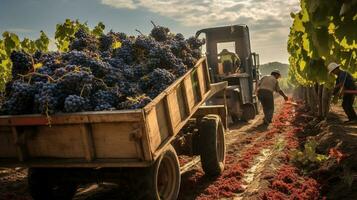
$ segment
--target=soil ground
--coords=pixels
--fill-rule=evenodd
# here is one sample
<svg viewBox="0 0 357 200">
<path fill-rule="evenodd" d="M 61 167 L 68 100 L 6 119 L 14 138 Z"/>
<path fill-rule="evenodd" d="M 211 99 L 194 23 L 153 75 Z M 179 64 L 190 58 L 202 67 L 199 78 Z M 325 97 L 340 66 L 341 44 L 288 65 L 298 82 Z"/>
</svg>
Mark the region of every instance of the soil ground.
<svg viewBox="0 0 357 200">
<path fill-rule="evenodd" d="M 262 113 L 249 122 L 232 125 L 226 135 L 227 151 L 225 172 L 219 177 L 214 179 L 204 176 L 198 157 L 190 159 L 197 161 L 184 166 L 185 171 L 182 175 L 181 187 L 179 200 L 235 199 L 319 199 L 357 199 L 357 184 L 355 180 L 357 176 L 357 124 L 346 125 L 341 122 L 346 119 L 340 106 L 333 107 L 327 121 L 322 121 L 315 122 L 312 117 L 305 113 L 301 105 L 285 104 L 279 99 L 276 103 L 278 108 L 275 114 L 274 121 L 269 127 L 262 125 Z M 301 169 L 296 168 L 291 162 L 290 151 L 301 148 L 308 137 L 313 137 L 318 142 L 317 151 L 322 154 L 328 155 L 332 147 L 344 155 L 338 157 L 339 162 L 328 162 L 312 173 L 304 174 Z M 21 168 L 0 168 L 0 200 L 31 200 L 27 188 L 27 169 Z M 104 183 L 82 186 L 77 190 L 76 200 L 92 200 L 129 199 L 123 197 L 123 191 L 113 184 Z"/>
</svg>

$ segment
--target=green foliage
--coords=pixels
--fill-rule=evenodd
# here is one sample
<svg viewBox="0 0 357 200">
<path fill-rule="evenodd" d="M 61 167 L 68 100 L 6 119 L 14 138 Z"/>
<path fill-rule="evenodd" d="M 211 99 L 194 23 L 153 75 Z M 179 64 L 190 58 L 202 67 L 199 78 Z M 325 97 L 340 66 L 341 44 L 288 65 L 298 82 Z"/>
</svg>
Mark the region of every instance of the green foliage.
<svg viewBox="0 0 357 200">
<path fill-rule="evenodd" d="M 68 51 L 70 42 L 75 38 L 75 33 L 81 28 L 88 32 L 90 32 L 97 37 L 100 37 L 103 33 L 105 26 L 102 22 L 100 22 L 95 26 L 93 30 L 90 30 L 89 25 L 88 27 L 87 23 L 82 23 L 77 20 L 73 21 L 75 20 L 66 19 L 64 23 L 56 25 L 55 38 L 57 47 L 59 51 Z"/>
<path fill-rule="evenodd" d="M 326 67 L 330 62 L 340 63 L 344 69 L 357 74 L 357 36 L 355 29 L 357 22 L 357 16 L 355 11 L 356 1 L 349 2 L 337 1 L 311 0 L 300 0 L 300 4 L 301 10 L 297 13 L 292 13 L 291 16 L 294 20 L 290 30 L 287 49 L 290 55 L 289 62 L 290 63 L 289 76 L 293 83 L 306 86 L 314 84 L 314 82 L 323 83 L 329 87 L 333 87 L 333 77 L 328 74 Z"/>
<path fill-rule="evenodd" d="M 24 38 L 23 41 L 21 41 L 20 45 L 22 50 L 23 50 L 31 54 L 35 53 L 37 50 L 42 51 L 46 51 L 48 50 L 49 42 L 50 41 L 46 34 L 42 31 L 41 30 L 40 38 L 36 40 L 31 40 L 27 38 Z"/>
<path fill-rule="evenodd" d="M 57 24 L 56 26 L 55 37 L 56 43 L 58 50 L 63 51 L 68 51 L 69 45 L 71 40 L 75 38 L 74 37 L 75 34 L 81 27 L 87 29 L 88 31 L 88 28 L 86 24 L 80 24 L 78 20 L 74 21 L 71 20 L 67 18 L 63 24 Z"/>
<path fill-rule="evenodd" d="M 316 169 L 324 162 L 328 160 L 329 158 L 328 156 L 316 153 L 317 142 L 314 140 L 310 139 L 305 143 L 303 151 L 296 150 L 291 153 L 292 158 L 292 162 L 302 169 L 306 172 Z"/>
<path fill-rule="evenodd" d="M 0 39 L 0 93 L 4 91 L 6 82 L 11 79 L 11 70 L 12 64 L 10 59 L 10 55 L 12 51 L 17 50 L 22 50 L 28 53 L 33 54 L 37 49 L 44 52 L 48 51 L 49 39 L 46 34 L 42 31 L 40 32 L 40 36 L 37 40 L 32 40 L 25 38 L 21 41 L 19 37 L 15 33 L 11 33 L 6 31 L 2 35 L 3 39 Z"/>
<path fill-rule="evenodd" d="M 102 34 L 103 36 L 104 28 L 105 30 L 105 25 L 101 22 L 99 22 L 94 28 L 92 31 L 92 32 L 95 36 L 100 37 Z"/>
<path fill-rule="evenodd" d="M 11 79 L 11 68 L 12 64 L 10 59 L 10 55 L 12 51 L 17 50 L 22 50 L 30 54 L 34 54 L 36 51 L 40 51 L 44 52 L 48 51 L 50 40 L 46 34 L 41 30 L 39 39 L 33 40 L 25 37 L 21 42 L 20 38 L 14 33 L 8 32 L 7 31 L 2 34 L 3 39 L 0 39 L 0 93 L 4 91 L 6 82 Z M 67 18 L 64 23 L 56 25 L 55 38 L 55 42 L 59 51 L 68 51 L 70 42 L 74 39 L 74 34 L 81 28 L 91 33 L 97 37 L 100 37 L 103 33 L 105 26 L 101 21 L 91 31 L 86 23 L 82 23 L 77 20 L 74 21 Z M 116 47 L 120 47 L 120 42 L 115 42 Z"/>
</svg>

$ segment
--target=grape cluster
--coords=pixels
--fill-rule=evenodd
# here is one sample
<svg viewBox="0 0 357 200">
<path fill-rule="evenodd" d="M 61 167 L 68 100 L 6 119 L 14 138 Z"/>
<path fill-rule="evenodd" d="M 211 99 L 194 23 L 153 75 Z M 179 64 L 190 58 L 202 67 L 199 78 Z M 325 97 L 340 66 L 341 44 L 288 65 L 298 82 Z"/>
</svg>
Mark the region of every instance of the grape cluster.
<svg viewBox="0 0 357 200">
<path fill-rule="evenodd" d="M 69 96 L 65 98 L 64 104 L 64 108 L 65 112 L 78 112 L 85 111 L 89 109 L 90 109 L 90 100 L 86 98 L 76 95 L 69 95 Z"/>
<path fill-rule="evenodd" d="M 100 50 L 106 52 L 106 51 L 110 51 L 111 50 L 113 45 L 114 39 L 111 35 L 104 35 L 100 38 L 99 42 L 100 40 Z"/>
<path fill-rule="evenodd" d="M 75 33 L 75 37 L 74 39 L 71 43 L 69 47 L 70 50 L 77 50 L 81 51 L 86 50 L 93 51 L 97 51 L 99 46 L 99 41 L 92 35 L 88 31 L 83 28 L 81 28 Z"/>
<path fill-rule="evenodd" d="M 116 105 L 118 104 L 120 95 L 112 91 L 103 90 L 99 90 L 91 97 L 92 103 L 95 111 L 106 110 L 115 110 Z"/>
<path fill-rule="evenodd" d="M 175 81 L 176 77 L 175 75 L 165 69 L 164 69 L 156 68 L 158 69 L 154 69 L 154 71 L 149 74 L 148 75 L 141 78 L 139 83 L 141 88 L 143 91 L 147 91 L 147 95 L 151 98 L 155 97 L 168 87 L 169 85 Z"/>
<path fill-rule="evenodd" d="M 35 93 L 34 87 L 31 85 L 27 83 L 25 83 L 21 81 L 16 81 L 9 85 L 10 89 L 10 93 L 7 95 L 4 103 L 2 107 L 1 107 L 3 111 L 7 114 L 15 115 L 18 114 L 28 114 L 32 112 L 32 108 L 33 100 Z"/>
<path fill-rule="evenodd" d="M 158 26 L 154 25 L 154 27 L 151 31 L 150 37 L 151 36 L 156 40 L 162 42 L 167 40 L 169 36 L 170 30 L 166 27 Z"/>
<path fill-rule="evenodd" d="M 36 84 L 37 92 L 34 97 L 34 102 L 35 106 L 34 110 L 36 114 L 36 112 L 42 113 L 47 115 L 56 113 L 56 112 L 60 111 L 59 106 L 60 101 L 59 103 L 60 98 L 56 95 L 60 95 L 57 84 L 47 83 L 38 83 Z"/>
<path fill-rule="evenodd" d="M 186 40 L 182 34 L 172 34 L 168 28 L 155 25 L 149 35 L 129 36 L 124 33 L 118 33 L 111 31 L 101 36 L 95 36 L 88 30 L 81 28 L 76 32 L 74 37 L 70 44 L 68 52 L 37 52 L 31 55 L 21 51 L 14 51 L 11 55 L 13 66 L 12 73 L 14 78 L 7 83 L 5 92 L 0 100 L 0 113 L 15 115 L 20 114 L 39 113 L 49 115 L 62 112 L 69 113 L 74 112 L 131 109 L 139 109 L 144 107 L 178 78 L 186 73 L 188 69 L 192 68 L 201 56 L 200 48 L 204 41 L 192 37 Z M 35 65 L 40 67 L 33 69 Z"/>
<path fill-rule="evenodd" d="M 31 71 L 33 71 L 33 58 L 28 54 L 22 51 L 13 51 L 10 56 L 10 58 L 13 64 L 12 69 L 12 75 L 13 79 L 16 79 L 20 76 L 18 75 L 23 75 L 28 73 Z"/>
</svg>

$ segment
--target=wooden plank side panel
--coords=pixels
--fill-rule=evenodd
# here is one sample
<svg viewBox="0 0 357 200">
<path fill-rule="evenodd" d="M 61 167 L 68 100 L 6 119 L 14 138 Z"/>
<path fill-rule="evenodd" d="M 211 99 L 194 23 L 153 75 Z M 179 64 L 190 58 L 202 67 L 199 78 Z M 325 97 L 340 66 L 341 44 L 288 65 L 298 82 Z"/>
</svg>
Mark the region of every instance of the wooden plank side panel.
<svg viewBox="0 0 357 200">
<path fill-rule="evenodd" d="M 142 120 L 142 114 L 141 110 L 122 110 L 118 111 L 111 111 L 89 112 L 74 113 L 66 114 L 62 114 L 54 115 L 49 118 L 43 115 L 36 114 L 30 115 L 3 116 L 0 116 L 0 126 L 7 126 L 11 125 L 18 126 L 24 126 L 49 125 L 70 124 L 91 123 L 114 122 L 136 122 Z"/>
<path fill-rule="evenodd" d="M 191 109 L 190 107 L 189 98 L 190 98 L 188 93 L 187 92 L 186 82 L 184 81 L 183 80 L 181 87 L 182 98 L 183 104 L 185 111 L 185 113 L 188 117 L 191 113 Z"/>
<path fill-rule="evenodd" d="M 140 130 L 139 124 L 135 123 L 128 123 L 122 122 L 124 123 L 104 123 L 92 124 L 92 131 L 95 150 L 96 158 L 100 159 L 107 158 L 137 158 L 141 156 L 141 152 L 138 152 L 137 147 L 137 141 L 133 138 L 133 134 L 136 134 L 136 131 Z"/>
<path fill-rule="evenodd" d="M 84 124 L 81 126 L 82 140 L 83 138 L 84 148 L 85 156 L 87 160 L 87 161 L 91 161 L 95 159 L 95 148 L 93 138 L 92 129 L 92 125 L 90 124 Z"/>
<path fill-rule="evenodd" d="M 149 136 L 151 144 L 150 143 L 152 153 L 156 151 L 156 150 L 159 146 L 165 139 L 169 137 L 169 128 L 166 115 L 164 101 L 160 101 L 160 102 L 156 104 L 154 108 L 149 111 L 147 115 L 146 120 L 148 131 Z"/>
<path fill-rule="evenodd" d="M 207 93 L 208 88 L 207 87 L 206 76 L 204 70 L 204 65 L 202 65 L 197 68 L 197 76 L 199 87 L 200 93 L 202 94 L 199 94 L 203 97 L 205 93 Z"/>
<path fill-rule="evenodd" d="M 184 83 L 183 81 L 185 94 L 187 96 L 187 100 L 188 108 L 190 111 L 191 114 L 191 109 L 195 104 L 195 95 L 193 87 L 192 79 L 191 76 L 188 76 L 185 80 L 184 78 Z"/>
<path fill-rule="evenodd" d="M 176 110 L 176 107 L 169 103 L 173 100 L 172 97 L 170 101 L 169 97 L 176 91 L 175 90 L 171 91 L 171 94 L 169 94 L 163 99 L 164 105 L 165 114 L 169 133 L 167 134 L 172 135 L 174 134 L 174 124 L 173 119 L 176 115 L 177 114 L 172 111 Z"/>
<path fill-rule="evenodd" d="M 33 167 L 45 167 L 68 168 L 87 168 L 110 167 L 147 167 L 153 164 L 151 161 L 143 161 L 136 159 L 97 159 L 91 162 L 84 159 L 64 159 L 44 158 L 32 159 L 24 162 L 20 162 L 16 159 L 10 159 L 0 158 L 0 167 L 27 167 L 25 168 Z"/>
<path fill-rule="evenodd" d="M 83 129 L 82 129 L 81 125 L 56 125 L 51 127 L 47 126 L 38 126 L 36 132 L 34 133 L 30 130 L 25 130 L 27 133 L 27 147 L 29 154 L 30 158 L 42 157 L 65 158 L 84 158 L 85 156 L 84 146 L 82 136 Z"/>
<path fill-rule="evenodd" d="M 117 112 L 121 112 L 119 113 L 111 113 L 107 111 L 104 111 L 106 112 L 101 114 L 99 113 L 98 113 L 94 115 L 88 115 L 89 122 L 91 123 L 95 123 L 114 122 L 138 122 L 142 121 L 142 117 L 143 117 L 141 112 L 138 112 L 134 110 L 135 111 L 129 112 L 131 111 L 114 111 Z"/>
<path fill-rule="evenodd" d="M 26 132 L 22 131 L 24 130 L 19 131 L 18 132 L 17 127 L 13 126 L 12 128 L 12 132 L 15 143 L 14 144 L 16 147 L 18 157 L 19 161 L 23 161 L 28 158 L 28 153 L 27 149 L 25 145 Z"/>
<path fill-rule="evenodd" d="M 17 156 L 15 143 L 11 127 L 7 126 L 0 126 L 0 158 L 16 158 Z"/>
<path fill-rule="evenodd" d="M 179 121 L 181 122 L 191 114 L 187 111 L 189 111 L 187 107 L 186 100 L 186 96 L 183 91 L 183 84 L 182 82 L 178 88 L 177 88 L 176 92 L 177 106 L 179 110 L 180 119 Z M 179 123 L 175 124 L 175 128 L 176 128 L 178 124 Z"/>
<path fill-rule="evenodd" d="M 142 115 L 142 119 L 144 120 L 140 123 L 142 124 L 141 129 L 143 136 L 142 134 L 141 145 L 143 153 L 143 156 L 144 160 L 148 161 L 152 161 L 153 159 L 152 155 L 151 146 L 150 131 L 149 133 L 148 123 L 145 123 L 145 113 L 143 110 Z"/>
<path fill-rule="evenodd" d="M 170 113 L 170 114 L 173 130 L 174 128 L 173 133 L 177 133 L 176 132 L 175 128 L 189 115 L 187 115 L 185 106 L 186 106 L 184 102 L 184 98 L 182 90 L 182 84 L 180 84 L 172 93 L 167 95 L 168 110 Z"/>
</svg>

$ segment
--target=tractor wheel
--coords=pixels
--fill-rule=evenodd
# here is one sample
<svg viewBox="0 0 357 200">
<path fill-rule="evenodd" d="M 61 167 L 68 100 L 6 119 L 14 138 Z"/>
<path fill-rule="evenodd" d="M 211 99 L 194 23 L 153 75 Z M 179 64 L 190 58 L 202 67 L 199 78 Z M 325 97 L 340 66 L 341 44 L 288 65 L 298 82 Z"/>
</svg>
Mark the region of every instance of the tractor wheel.
<svg viewBox="0 0 357 200">
<path fill-rule="evenodd" d="M 54 169 L 29 168 L 28 178 L 29 190 L 31 195 L 34 200 L 71 200 L 75 194 L 77 190 L 78 185 L 72 182 L 65 181 L 60 177 L 56 176 L 56 171 Z"/>
<path fill-rule="evenodd" d="M 234 124 L 238 123 L 240 119 L 239 118 L 236 114 L 231 114 L 231 118 L 233 123 Z"/>
<path fill-rule="evenodd" d="M 243 111 L 242 118 L 244 121 L 248 121 L 255 118 L 256 112 L 256 110 L 254 104 L 248 103 L 242 106 Z"/>
<path fill-rule="evenodd" d="M 223 125 L 219 116 L 217 115 L 206 115 L 201 121 L 198 128 L 200 137 L 200 154 L 202 167 L 206 175 L 215 177 L 221 174 L 224 169 L 225 157 L 225 131 Z"/>
</svg>

